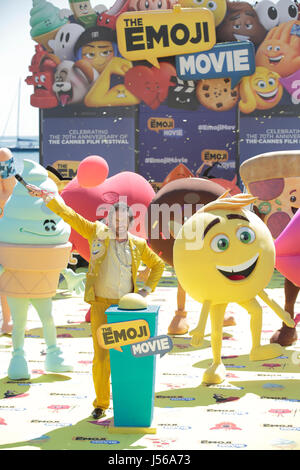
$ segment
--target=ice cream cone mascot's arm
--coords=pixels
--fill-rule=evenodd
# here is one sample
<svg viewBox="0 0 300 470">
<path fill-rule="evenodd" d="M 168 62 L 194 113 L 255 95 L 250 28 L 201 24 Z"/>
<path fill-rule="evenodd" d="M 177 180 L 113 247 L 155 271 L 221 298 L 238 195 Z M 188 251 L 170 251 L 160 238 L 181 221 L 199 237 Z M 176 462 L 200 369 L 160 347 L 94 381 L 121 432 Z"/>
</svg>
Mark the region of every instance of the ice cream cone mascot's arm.
<svg viewBox="0 0 300 470">
<path fill-rule="evenodd" d="M 89 242 L 90 252 L 90 258 L 85 291 L 85 301 L 91 304 L 91 327 L 94 347 L 93 376 L 96 397 L 94 404 L 93 418 L 98 418 L 104 415 L 104 410 L 108 409 L 110 398 L 110 368 L 109 351 L 100 347 L 98 343 L 97 334 L 98 328 L 107 322 L 105 311 L 110 305 L 119 303 L 119 299 L 131 292 L 139 293 L 144 296 L 154 290 L 164 270 L 164 263 L 148 246 L 145 239 L 131 235 L 128 231 L 130 224 L 133 220 L 133 215 L 128 206 L 123 202 L 119 202 L 111 206 L 108 218 L 108 226 L 98 221 L 92 222 L 84 218 L 62 202 L 57 197 L 52 198 L 42 193 L 38 188 L 31 186 L 29 190 L 33 196 L 43 197 L 48 208 L 60 217 Z M 144 288 L 138 291 L 136 283 L 138 269 L 141 262 L 151 269 Z"/>
<path fill-rule="evenodd" d="M 270 231 L 255 213 L 244 208 L 256 200 L 249 194 L 239 194 L 229 198 L 225 194 L 202 208 L 184 224 L 177 236 L 174 246 L 174 267 L 180 283 L 189 295 L 203 304 L 198 326 L 192 332 L 192 345 L 196 347 L 200 345 L 204 336 L 205 327 L 208 313 L 211 319 L 211 339 L 213 363 L 204 373 L 203 382 L 212 384 L 221 383 L 225 377 L 225 368 L 221 361 L 222 329 L 224 315 L 227 303 L 236 302 L 247 310 L 251 316 L 250 325 L 252 339 L 251 360 L 265 360 L 280 356 L 284 350 L 279 344 L 260 345 L 262 325 L 262 308 L 255 296 L 261 299 L 290 327 L 294 327 L 294 321 L 277 303 L 270 299 L 264 290 L 272 277 L 275 260 L 275 247 Z"/>
<path fill-rule="evenodd" d="M 72 370 L 72 366 L 66 364 L 62 356 L 62 352 L 56 343 L 56 330 L 52 315 L 52 298 L 56 293 L 60 272 L 66 273 L 66 269 L 72 244 L 68 241 L 71 229 L 62 219 L 54 214 L 46 207 L 42 198 L 33 199 L 22 184 L 17 183 L 4 208 L 4 215 L 0 220 L 0 294 L 6 297 L 11 313 L 13 324 L 12 336 L 13 352 L 8 371 L 9 378 L 15 380 L 30 378 L 24 350 L 24 339 L 28 308 L 31 303 L 36 310 L 42 322 L 44 336 L 47 348 L 46 352 L 45 369 L 52 372 L 66 372 Z M 48 176 L 47 172 L 41 165 L 29 160 L 24 160 L 23 179 L 29 183 L 38 185 L 45 191 L 50 191 L 60 199 L 56 185 Z"/>
</svg>

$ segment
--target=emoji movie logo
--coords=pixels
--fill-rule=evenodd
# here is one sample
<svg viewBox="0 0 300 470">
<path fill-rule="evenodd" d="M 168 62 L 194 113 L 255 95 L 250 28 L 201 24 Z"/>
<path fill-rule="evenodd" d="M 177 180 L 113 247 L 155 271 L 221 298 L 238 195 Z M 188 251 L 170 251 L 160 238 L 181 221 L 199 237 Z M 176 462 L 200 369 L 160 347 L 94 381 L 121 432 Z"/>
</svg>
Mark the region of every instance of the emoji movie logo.
<svg viewBox="0 0 300 470">
<path fill-rule="evenodd" d="M 190 80 L 211 79 L 227 77 L 231 78 L 231 87 L 234 88 L 243 76 L 247 76 L 252 75 L 255 71 L 255 53 L 253 44 L 248 41 L 239 41 L 230 43 L 218 44 L 210 50 L 206 52 L 198 53 L 187 55 L 180 55 L 176 57 L 176 65 L 177 75 L 184 80 Z"/>
<path fill-rule="evenodd" d="M 150 332 L 148 323 L 144 320 L 134 320 L 136 321 L 122 322 L 102 325 L 97 331 L 97 335 L 99 346 L 105 349 L 115 349 L 122 352 L 122 346 L 124 346 L 144 341 L 150 338 Z"/>
<path fill-rule="evenodd" d="M 228 161 L 229 155 L 228 157 L 228 152 L 225 150 L 214 150 L 204 149 L 201 153 L 201 157 L 202 161 L 223 162 Z"/>
<path fill-rule="evenodd" d="M 149 130 L 154 131 L 158 133 L 159 131 L 164 130 L 174 129 L 175 125 L 174 119 L 170 118 L 149 118 L 147 122 L 147 126 Z"/>
<path fill-rule="evenodd" d="M 183 51 L 189 53 L 212 49 L 216 42 L 214 17 L 211 11 L 204 9 L 181 9 L 179 5 L 170 10 L 160 11 L 130 12 L 124 13 L 119 16 L 117 20 L 116 27 L 118 45 L 121 55 L 129 60 L 144 60 L 145 56 L 150 63 L 159 68 L 158 58 L 179 54 Z"/>
<path fill-rule="evenodd" d="M 173 344 L 172 340 L 169 336 L 165 335 L 161 335 L 143 342 L 131 345 L 131 353 L 136 357 L 143 357 L 158 354 L 162 357 L 173 349 Z"/>
</svg>

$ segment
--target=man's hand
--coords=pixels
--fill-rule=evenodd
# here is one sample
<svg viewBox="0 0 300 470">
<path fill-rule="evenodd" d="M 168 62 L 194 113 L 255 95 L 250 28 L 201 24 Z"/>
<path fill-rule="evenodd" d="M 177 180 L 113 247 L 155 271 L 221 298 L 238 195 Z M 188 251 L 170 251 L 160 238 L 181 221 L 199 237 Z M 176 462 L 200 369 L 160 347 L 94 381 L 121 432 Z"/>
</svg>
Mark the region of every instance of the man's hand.
<svg viewBox="0 0 300 470">
<path fill-rule="evenodd" d="M 51 193 L 45 190 L 43 190 L 36 186 L 34 185 L 28 184 L 27 183 L 26 188 L 31 196 L 39 198 L 41 198 L 45 201 L 51 194 Z"/>
<path fill-rule="evenodd" d="M 40 188 L 36 186 L 31 184 L 27 184 L 26 188 L 31 196 L 36 197 L 42 197 L 43 192 Z"/>
<path fill-rule="evenodd" d="M 138 292 L 138 294 L 142 296 L 142 297 L 146 297 L 148 295 L 148 291 L 144 289 L 140 289 Z"/>
</svg>

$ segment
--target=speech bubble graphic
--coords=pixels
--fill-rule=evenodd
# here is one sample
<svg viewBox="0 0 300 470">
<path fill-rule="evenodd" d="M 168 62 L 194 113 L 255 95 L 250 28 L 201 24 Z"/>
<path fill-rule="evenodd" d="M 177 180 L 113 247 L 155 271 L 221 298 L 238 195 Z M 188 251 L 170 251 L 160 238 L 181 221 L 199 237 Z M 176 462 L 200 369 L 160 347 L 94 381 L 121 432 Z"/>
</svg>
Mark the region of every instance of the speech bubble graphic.
<svg viewBox="0 0 300 470">
<path fill-rule="evenodd" d="M 172 350 L 173 346 L 173 342 L 171 338 L 167 335 L 162 335 L 155 337 L 151 338 L 146 341 L 141 342 L 131 345 L 131 353 L 136 357 L 143 357 L 158 354 L 162 357 L 170 351 Z"/>
<path fill-rule="evenodd" d="M 149 130 L 159 133 L 159 131 L 166 130 L 174 129 L 175 125 L 174 119 L 172 118 L 149 118 L 147 122 L 147 126 Z"/>
<path fill-rule="evenodd" d="M 159 68 L 158 58 L 172 56 L 177 54 L 198 52 L 211 49 L 216 44 L 216 37 L 214 17 L 212 12 L 204 8 L 182 8 L 176 4 L 172 10 L 160 10 L 133 12 L 127 12 L 120 15 L 117 20 L 116 24 L 116 28 L 118 47 L 122 56 L 130 61 L 147 60 L 156 67 Z"/>
<path fill-rule="evenodd" d="M 249 41 L 237 41 L 231 42 L 216 44 L 211 50 L 192 54 L 178 55 L 176 58 L 176 69 L 178 77 L 184 80 L 194 80 L 220 78 L 231 78 L 231 87 L 234 88 L 242 77 L 255 74 L 255 49 L 253 43 Z"/>
<path fill-rule="evenodd" d="M 146 321 L 141 319 L 132 321 L 115 323 L 105 324 L 99 327 L 97 331 L 97 337 L 99 346 L 105 349 L 115 349 L 118 351 L 122 352 L 122 346 L 124 346 L 136 343 L 147 340 L 150 336 L 150 332 L 149 325 Z"/>
</svg>

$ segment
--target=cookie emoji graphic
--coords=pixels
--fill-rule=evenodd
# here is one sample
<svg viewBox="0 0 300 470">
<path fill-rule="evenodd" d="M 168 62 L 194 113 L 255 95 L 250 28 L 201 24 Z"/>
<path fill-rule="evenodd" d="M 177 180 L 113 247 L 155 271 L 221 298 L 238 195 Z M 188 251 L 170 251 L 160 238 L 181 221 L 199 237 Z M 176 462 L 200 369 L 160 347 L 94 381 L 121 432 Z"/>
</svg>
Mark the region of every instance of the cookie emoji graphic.
<svg viewBox="0 0 300 470">
<path fill-rule="evenodd" d="M 200 80 L 197 86 L 196 91 L 197 97 L 200 103 L 207 108 L 216 111 L 225 111 L 229 110 L 235 106 L 238 102 L 239 96 L 238 86 L 231 88 L 231 78 L 219 78 L 217 79 L 210 79 Z"/>
</svg>

